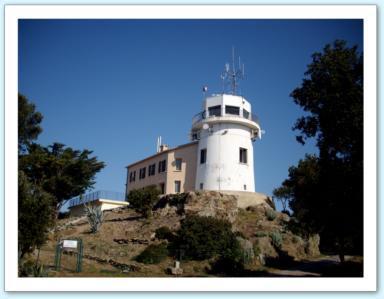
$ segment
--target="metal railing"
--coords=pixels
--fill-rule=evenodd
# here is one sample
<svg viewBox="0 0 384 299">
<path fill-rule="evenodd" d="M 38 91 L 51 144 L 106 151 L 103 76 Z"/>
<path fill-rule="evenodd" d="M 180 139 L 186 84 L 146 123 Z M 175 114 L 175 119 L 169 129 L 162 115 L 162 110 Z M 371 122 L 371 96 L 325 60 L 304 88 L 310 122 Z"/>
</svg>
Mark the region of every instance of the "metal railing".
<svg viewBox="0 0 384 299">
<path fill-rule="evenodd" d="M 225 114 L 221 116 L 229 116 L 232 117 L 244 118 L 252 121 L 255 122 L 260 125 L 259 119 L 257 115 L 253 114 L 249 114 L 248 117 L 244 117 L 241 115 L 227 114 L 223 113 Z M 207 118 L 206 115 L 206 111 L 204 111 L 197 113 L 192 119 L 192 125 L 193 125 L 201 121 L 202 120 Z M 216 116 L 216 117 L 220 117 L 220 116 Z M 208 118 L 210 117 L 209 115 Z"/>
<path fill-rule="evenodd" d="M 69 204 L 68 207 L 72 207 L 78 205 L 93 201 L 100 199 L 107 199 L 119 201 L 125 201 L 125 194 L 120 192 L 101 190 L 83 195 L 80 195 L 69 200 Z"/>
</svg>

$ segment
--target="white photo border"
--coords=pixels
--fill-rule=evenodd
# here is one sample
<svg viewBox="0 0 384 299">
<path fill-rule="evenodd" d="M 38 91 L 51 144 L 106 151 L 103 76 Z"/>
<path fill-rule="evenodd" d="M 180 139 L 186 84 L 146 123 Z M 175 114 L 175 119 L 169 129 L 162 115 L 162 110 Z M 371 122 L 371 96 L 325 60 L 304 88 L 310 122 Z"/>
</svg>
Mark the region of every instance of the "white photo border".
<svg viewBox="0 0 384 299">
<path fill-rule="evenodd" d="M 4 75 L 5 99 L 5 291 L 12 291 L 377 291 L 377 286 L 377 164 L 377 74 L 376 70 L 377 54 L 376 25 L 376 5 L 5 5 L 5 71 Z M 17 105 L 18 83 L 18 19 L 90 19 L 267 19 L 364 19 L 364 25 L 364 232 L 364 276 L 356 278 L 175 278 L 19 278 L 17 268 L 17 184 Z"/>
</svg>

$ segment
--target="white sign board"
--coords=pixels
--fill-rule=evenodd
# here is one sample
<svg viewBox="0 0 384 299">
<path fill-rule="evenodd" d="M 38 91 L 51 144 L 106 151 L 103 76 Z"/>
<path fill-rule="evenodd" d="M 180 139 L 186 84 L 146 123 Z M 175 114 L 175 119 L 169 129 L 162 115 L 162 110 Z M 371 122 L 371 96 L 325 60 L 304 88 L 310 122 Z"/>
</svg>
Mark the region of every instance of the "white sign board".
<svg viewBox="0 0 384 299">
<path fill-rule="evenodd" d="M 64 240 L 63 243 L 63 247 L 66 248 L 77 248 L 77 245 L 78 241 L 74 240 Z"/>
</svg>

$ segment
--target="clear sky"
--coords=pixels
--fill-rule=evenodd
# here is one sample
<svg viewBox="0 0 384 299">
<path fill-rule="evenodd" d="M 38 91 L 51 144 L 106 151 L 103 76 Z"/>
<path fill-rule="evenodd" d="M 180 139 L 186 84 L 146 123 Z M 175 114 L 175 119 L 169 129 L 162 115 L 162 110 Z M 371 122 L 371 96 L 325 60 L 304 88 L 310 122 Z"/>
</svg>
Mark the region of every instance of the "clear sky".
<svg viewBox="0 0 384 299">
<path fill-rule="evenodd" d="M 226 62 L 230 62 L 232 45 L 245 64 L 246 79 L 241 82 L 241 93 L 251 102 L 253 113 L 257 114 L 265 133 L 262 139 L 254 143 L 255 176 L 256 190 L 271 195 L 273 190 L 287 177 L 289 166 L 294 165 L 307 153 L 313 153 L 317 151 L 313 142 L 303 146 L 296 142 L 292 128 L 296 119 L 304 113 L 289 96 L 292 90 L 300 85 L 312 54 L 337 39 L 345 39 L 350 46 L 357 44 L 361 51 L 363 43 L 363 22 L 359 20 L 24 20 L 19 22 L 19 92 L 27 96 L 44 116 L 43 132 L 37 141 L 45 145 L 58 141 L 76 149 L 89 149 L 107 165 L 97 176 L 95 188 L 125 192 L 126 165 L 155 153 L 157 136 L 161 136 L 166 144 L 174 146 L 188 142 L 192 116 L 201 111 L 203 95 L 202 86 L 207 85 L 210 93 L 220 93 L 222 87 L 220 76 Z"/>
</svg>

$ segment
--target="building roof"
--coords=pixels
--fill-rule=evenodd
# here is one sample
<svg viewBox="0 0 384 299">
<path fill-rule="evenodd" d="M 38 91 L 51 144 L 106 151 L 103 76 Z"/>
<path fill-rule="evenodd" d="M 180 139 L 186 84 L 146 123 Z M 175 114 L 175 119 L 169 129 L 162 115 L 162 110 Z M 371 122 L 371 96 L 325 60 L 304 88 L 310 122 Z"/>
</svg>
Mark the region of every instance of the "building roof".
<svg viewBox="0 0 384 299">
<path fill-rule="evenodd" d="M 148 157 L 130 164 L 127 166 L 125 167 L 128 168 L 129 168 L 133 166 L 141 163 L 156 157 L 161 155 L 165 153 L 171 152 L 182 148 L 194 145 L 198 143 L 198 141 L 194 141 L 192 142 L 180 145 L 176 147 L 167 149 L 163 151 L 157 153 Z"/>
</svg>

